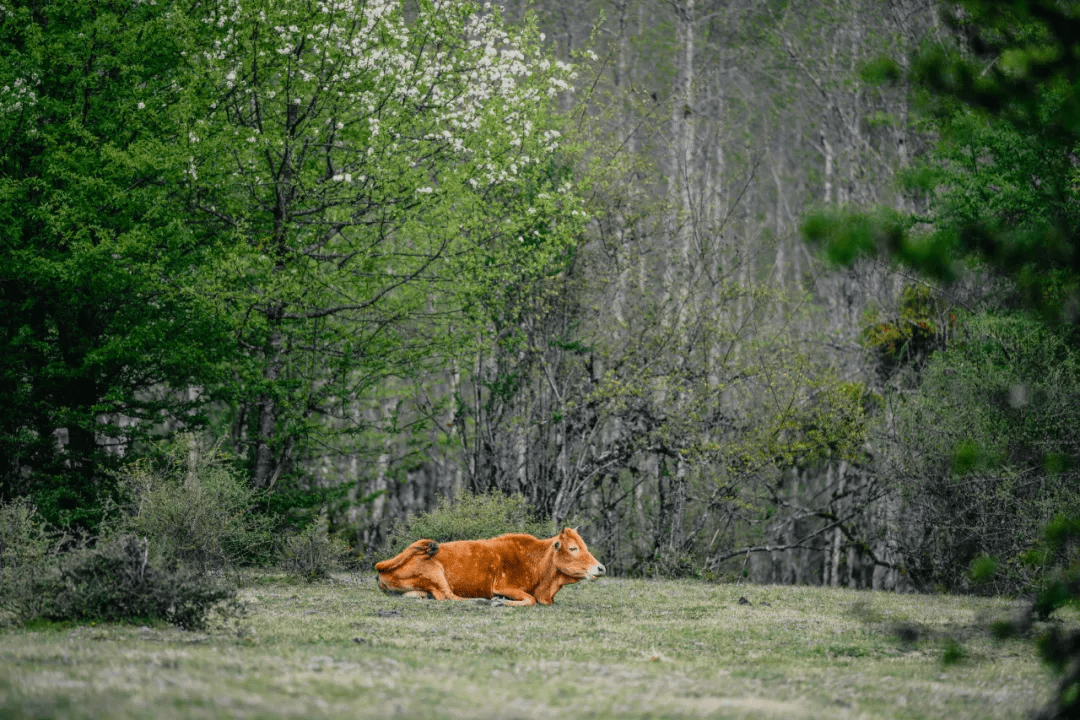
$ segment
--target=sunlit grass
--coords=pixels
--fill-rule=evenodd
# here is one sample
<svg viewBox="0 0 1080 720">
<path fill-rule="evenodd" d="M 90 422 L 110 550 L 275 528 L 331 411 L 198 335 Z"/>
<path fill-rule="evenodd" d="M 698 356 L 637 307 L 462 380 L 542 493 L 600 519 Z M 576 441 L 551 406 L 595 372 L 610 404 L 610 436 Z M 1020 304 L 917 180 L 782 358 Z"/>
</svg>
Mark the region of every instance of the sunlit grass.
<svg viewBox="0 0 1080 720">
<path fill-rule="evenodd" d="M 241 592 L 251 609 L 249 617 L 206 633 L 188 633 L 166 627 L 58 625 L 0 633 L 0 717 L 348 717 L 484 718 L 627 717 L 823 718 L 844 717 L 931 718 L 1019 718 L 1049 697 L 1052 676 L 1039 663 L 1029 640 L 994 641 L 985 629 L 987 619 L 1012 613 L 1017 605 L 1007 600 L 875 593 L 820 588 L 740 586 L 611 578 L 564 588 L 554 606 L 521 608 L 390 598 L 379 593 L 370 577 L 338 576 L 332 584 L 300 585 L 265 576 Z"/>
</svg>

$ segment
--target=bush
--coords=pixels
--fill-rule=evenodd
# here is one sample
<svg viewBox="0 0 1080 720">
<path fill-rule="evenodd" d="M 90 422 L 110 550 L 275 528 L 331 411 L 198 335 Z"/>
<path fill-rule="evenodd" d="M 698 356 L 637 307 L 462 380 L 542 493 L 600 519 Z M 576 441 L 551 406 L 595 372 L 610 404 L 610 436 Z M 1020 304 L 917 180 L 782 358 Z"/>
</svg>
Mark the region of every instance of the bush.
<svg viewBox="0 0 1080 720">
<path fill-rule="evenodd" d="M 140 463 L 125 477 L 142 481 L 137 515 L 117 520 L 118 528 L 145 527 L 156 531 L 161 544 L 169 549 L 151 553 L 155 541 L 124 531 L 91 547 L 81 546 L 61 553 L 59 540 L 52 537 L 29 503 L 22 500 L 0 505 L 0 609 L 7 619 L 22 623 L 34 620 L 166 621 L 186 629 L 202 629 L 212 608 L 235 609 L 235 589 L 209 577 L 204 569 L 216 555 L 206 549 L 235 529 L 235 525 L 217 530 L 199 527 L 214 519 L 236 522 L 226 514 L 236 509 L 236 503 L 230 508 L 215 508 L 212 503 L 228 495 L 224 493 L 202 493 L 202 478 L 197 472 L 189 478 L 186 492 L 171 494 L 176 487 L 149 470 L 149 464 Z M 165 534 L 174 526 L 163 520 L 176 521 L 181 515 L 189 521 L 184 527 L 188 532 L 179 544 Z M 211 473 L 210 487 L 228 484 Z M 184 516 L 180 503 L 192 503 Z M 202 538 L 202 544 L 190 542 L 193 536 Z M 181 560 L 196 562 L 194 567 L 184 565 Z"/>
<path fill-rule="evenodd" d="M 390 531 L 387 542 L 388 547 L 398 552 L 416 539 L 426 538 L 441 542 L 492 537 L 507 533 L 527 533 L 542 537 L 551 536 L 551 523 L 540 520 L 521 494 L 507 495 L 494 491 L 487 494 L 462 493 L 452 501 L 444 495 L 435 509 L 427 513 L 418 514 L 406 522 L 398 522 Z"/>
<path fill-rule="evenodd" d="M 690 553 L 665 547 L 661 547 L 656 549 L 651 557 L 639 559 L 634 565 L 632 570 L 637 576 L 645 577 L 674 579 L 675 578 L 700 578 L 704 575 L 700 564 Z"/>
<path fill-rule="evenodd" d="M 47 589 L 53 587 L 58 570 L 56 563 L 41 562 L 36 564 L 30 564 L 6 568 L 0 575 L 0 621 L 4 624 L 13 622 L 19 624 L 43 617 L 50 598 L 47 593 Z"/>
<path fill-rule="evenodd" d="M 329 535 L 327 518 L 323 514 L 317 521 L 301 531 L 287 537 L 283 549 L 284 561 L 287 571 L 294 576 L 310 581 L 327 578 L 330 572 L 349 551 L 348 546 L 340 540 Z"/>
<path fill-rule="evenodd" d="M 266 564 L 273 556 L 272 518 L 255 511 L 260 496 L 231 465 L 231 459 L 216 446 L 206 447 L 189 434 L 175 445 L 162 447 L 162 452 L 156 460 L 142 459 L 125 467 L 119 474 L 121 485 L 132 497 L 131 512 L 119 520 L 116 531 L 149 538 L 155 550 L 186 565 L 202 570 L 240 565 Z"/>
<path fill-rule="evenodd" d="M 235 589 L 198 571 L 176 565 L 156 567 L 150 562 L 149 541 L 133 535 L 123 535 L 101 544 L 94 549 L 77 552 L 65 557 L 56 576 L 55 599 L 48 604 L 44 617 L 55 620 L 72 619 L 114 621 L 138 619 L 163 620 L 190 630 L 204 628 L 207 615 L 214 606 L 235 599 Z"/>
<path fill-rule="evenodd" d="M 82 548 L 62 555 L 52 556 L 38 563 L 21 566 L 0 591 L 3 607 L 24 623 L 35 619 L 89 621 L 166 621 L 185 629 L 196 630 L 205 627 L 210 611 L 216 607 L 236 609 L 236 590 L 201 572 L 173 564 L 155 564 L 151 559 L 148 540 L 128 533 L 100 543 L 95 548 Z"/>
<path fill-rule="evenodd" d="M 1080 514 L 1061 514 L 1045 527 L 1041 541 L 1028 555 L 1032 562 L 1043 561 L 1048 567 L 1041 575 L 1043 580 L 1026 611 L 1019 613 L 1010 621 L 998 621 L 991 625 L 991 633 L 999 639 L 1028 634 L 1034 625 L 1034 620 L 1049 620 L 1059 609 L 1070 606 L 1076 608 L 1080 607 Z M 1054 623 L 1036 641 L 1037 649 L 1043 660 L 1061 675 L 1056 693 L 1050 702 L 1032 716 L 1037 720 L 1063 720 L 1080 717 L 1080 629 L 1063 629 L 1059 623 Z"/>
<path fill-rule="evenodd" d="M 949 591 L 994 594 L 1022 594 L 1045 581 L 1046 563 L 1028 563 L 1027 553 L 1050 517 L 1080 506 L 1080 469 L 1074 464 L 1080 450 L 1080 349 L 1064 329 L 1048 328 L 1025 314 L 983 314 L 971 316 L 954 332 L 949 349 L 929 356 L 915 392 L 906 392 L 898 404 L 888 441 L 897 443 L 881 457 L 890 458 L 881 469 L 881 478 L 894 483 L 904 504 L 899 547 L 914 581 L 925 587 L 939 586 Z"/>
<path fill-rule="evenodd" d="M 0 505 L 0 608 L 16 620 L 37 616 L 43 607 L 46 598 L 37 590 L 36 579 L 47 573 L 46 561 L 55 556 L 57 544 L 50 536 L 32 504 L 22 498 Z"/>
<path fill-rule="evenodd" d="M 53 543 L 45 528 L 44 522 L 39 519 L 33 506 L 29 501 L 18 499 L 9 503 L 0 503 L 0 574 L 27 565 L 41 562 L 53 549 Z"/>
</svg>

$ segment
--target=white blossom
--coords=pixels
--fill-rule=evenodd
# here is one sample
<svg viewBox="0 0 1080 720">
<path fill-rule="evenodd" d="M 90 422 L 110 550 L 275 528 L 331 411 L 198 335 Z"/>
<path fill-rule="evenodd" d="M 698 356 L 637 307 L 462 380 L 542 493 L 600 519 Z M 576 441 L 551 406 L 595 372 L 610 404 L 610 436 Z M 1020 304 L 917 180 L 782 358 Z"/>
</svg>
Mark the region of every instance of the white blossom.
<svg viewBox="0 0 1080 720">
<path fill-rule="evenodd" d="M 297 12 L 295 3 L 283 1 L 252 9 L 239 0 L 207 0 L 203 21 L 218 37 L 189 59 L 218 80 L 207 128 L 198 130 L 205 140 L 207 132 L 237 132 L 237 138 L 274 152 L 273 156 L 251 151 L 222 159 L 221 175 L 238 172 L 241 180 L 268 189 L 280 180 L 280 168 L 271 166 L 285 158 L 310 164 L 290 174 L 298 179 L 311 169 L 325 179 L 326 167 L 355 169 L 359 187 L 337 189 L 347 198 L 408 181 L 419 195 L 436 194 L 436 189 L 464 187 L 478 191 L 504 184 L 522 186 L 528 168 L 542 162 L 560 146 L 561 134 L 536 118 L 538 108 L 552 108 L 550 98 L 572 90 L 573 66 L 545 56 L 536 43 L 547 38 L 504 29 L 490 8 L 462 13 L 460 0 L 434 0 L 411 15 L 402 0 L 313 0 L 312 14 Z M 539 206 L 526 208 L 527 214 L 573 211 L 572 185 L 537 194 Z M 354 173 L 332 169 L 328 174 L 334 183 L 353 183 Z M 447 32 L 446 41 L 431 42 L 431 32 Z M 192 145 L 201 141 L 193 130 L 187 138 Z M 555 192 L 561 195 L 558 206 L 550 201 Z M 318 152 L 300 152 L 301 144 Z M 200 166 L 205 176 L 213 165 Z M 193 163 L 188 174 L 197 177 Z"/>
</svg>

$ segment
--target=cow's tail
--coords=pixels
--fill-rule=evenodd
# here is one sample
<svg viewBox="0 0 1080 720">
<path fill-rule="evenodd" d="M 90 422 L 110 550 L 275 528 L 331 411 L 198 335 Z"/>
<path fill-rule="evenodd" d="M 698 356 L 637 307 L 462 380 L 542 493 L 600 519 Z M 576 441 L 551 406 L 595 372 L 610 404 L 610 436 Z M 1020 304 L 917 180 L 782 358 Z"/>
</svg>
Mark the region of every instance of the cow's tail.
<svg viewBox="0 0 1080 720">
<path fill-rule="evenodd" d="M 412 544 L 395 557 L 380 562 L 375 565 L 375 569 L 379 572 L 391 572 L 400 567 L 413 558 L 424 556 L 429 557 L 434 557 L 438 550 L 438 543 L 429 539 L 421 539 Z"/>
</svg>

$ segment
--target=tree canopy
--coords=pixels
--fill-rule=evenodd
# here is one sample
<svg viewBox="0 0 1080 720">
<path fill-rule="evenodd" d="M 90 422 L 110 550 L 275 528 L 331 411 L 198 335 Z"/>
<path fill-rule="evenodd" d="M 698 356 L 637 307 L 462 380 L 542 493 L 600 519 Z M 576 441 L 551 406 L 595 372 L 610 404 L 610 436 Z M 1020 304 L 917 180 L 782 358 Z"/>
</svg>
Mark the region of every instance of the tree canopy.
<svg viewBox="0 0 1080 720">
<path fill-rule="evenodd" d="M 197 269 L 214 251 L 187 222 L 178 189 L 182 54 L 166 5 L 118 3 L 6 3 L 0 15 L 0 181 L 0 381 L 4 398 L 0 412 L 0 496 L 32 495 L 51 520 L 65 523 L 91 520 L 108 494 L 108 482 L 98 471 L 124 447 L 170 418 L 196 418 L 200 399 L 179 394 L 188 387 L 213 383 L 225 328 L 193 287 Z"/>
<path fill-rule="evenodd" d="M 1053 322 L 1080 323 L 1080 215 L 1077 202 L 1078 144 L 1080 140 L 1080 62 L 1075 47 L 1080 18 L 1074 5 L 1049 1 L 967 0 L 950 4 L 945 17 L 959 42 L 937 44 L 917 55 L 909 65 L 925 129 L 938 138 L 933 150 L 904 176 L 908 188 L 923 198 L 928 213 L 896 214 L 885 211 L 865 216 L 849 209 L 812 215 L 804 224 L 804 234 L 812 240 L 825 242 L 832 258 L 848 261 L 858 255 L 885 252 L 934 278 L 953 280 L 966 260 L 974 261 L 1014 283 L 1016 304 L 1037 309 Z M 900 77 L 900 64 L 886 59 L 874 69 L 890 77 Z"/>
<path fill-rule="evenodd" d="M 466 2 L 282 2 L 245 3 L 8 3 L 3 9 L 0 41 L 3 252 L 0 268 L 4 396 L 1 494 L 33 494 L 57 522 L 78 521 L 79 508 L 97 507 L 111 485 L 103 471 L 138 440 L 168 427 L 201 425 L 206 402 L 226 403 L 255 486 L 267 486 L 292 467 L 317 427 L 324 446 L 361 431 L 354 405 L 388 379 L 438 370 L 478 336 L 477 297 L 514 278 L 549 273 L 561 263 L 585 216 L 564 164 L 556 104 L 573 79 L 573 69 L 542 51 L 534 22 L 508 30 L 497 11 Z"/>
</svg>

